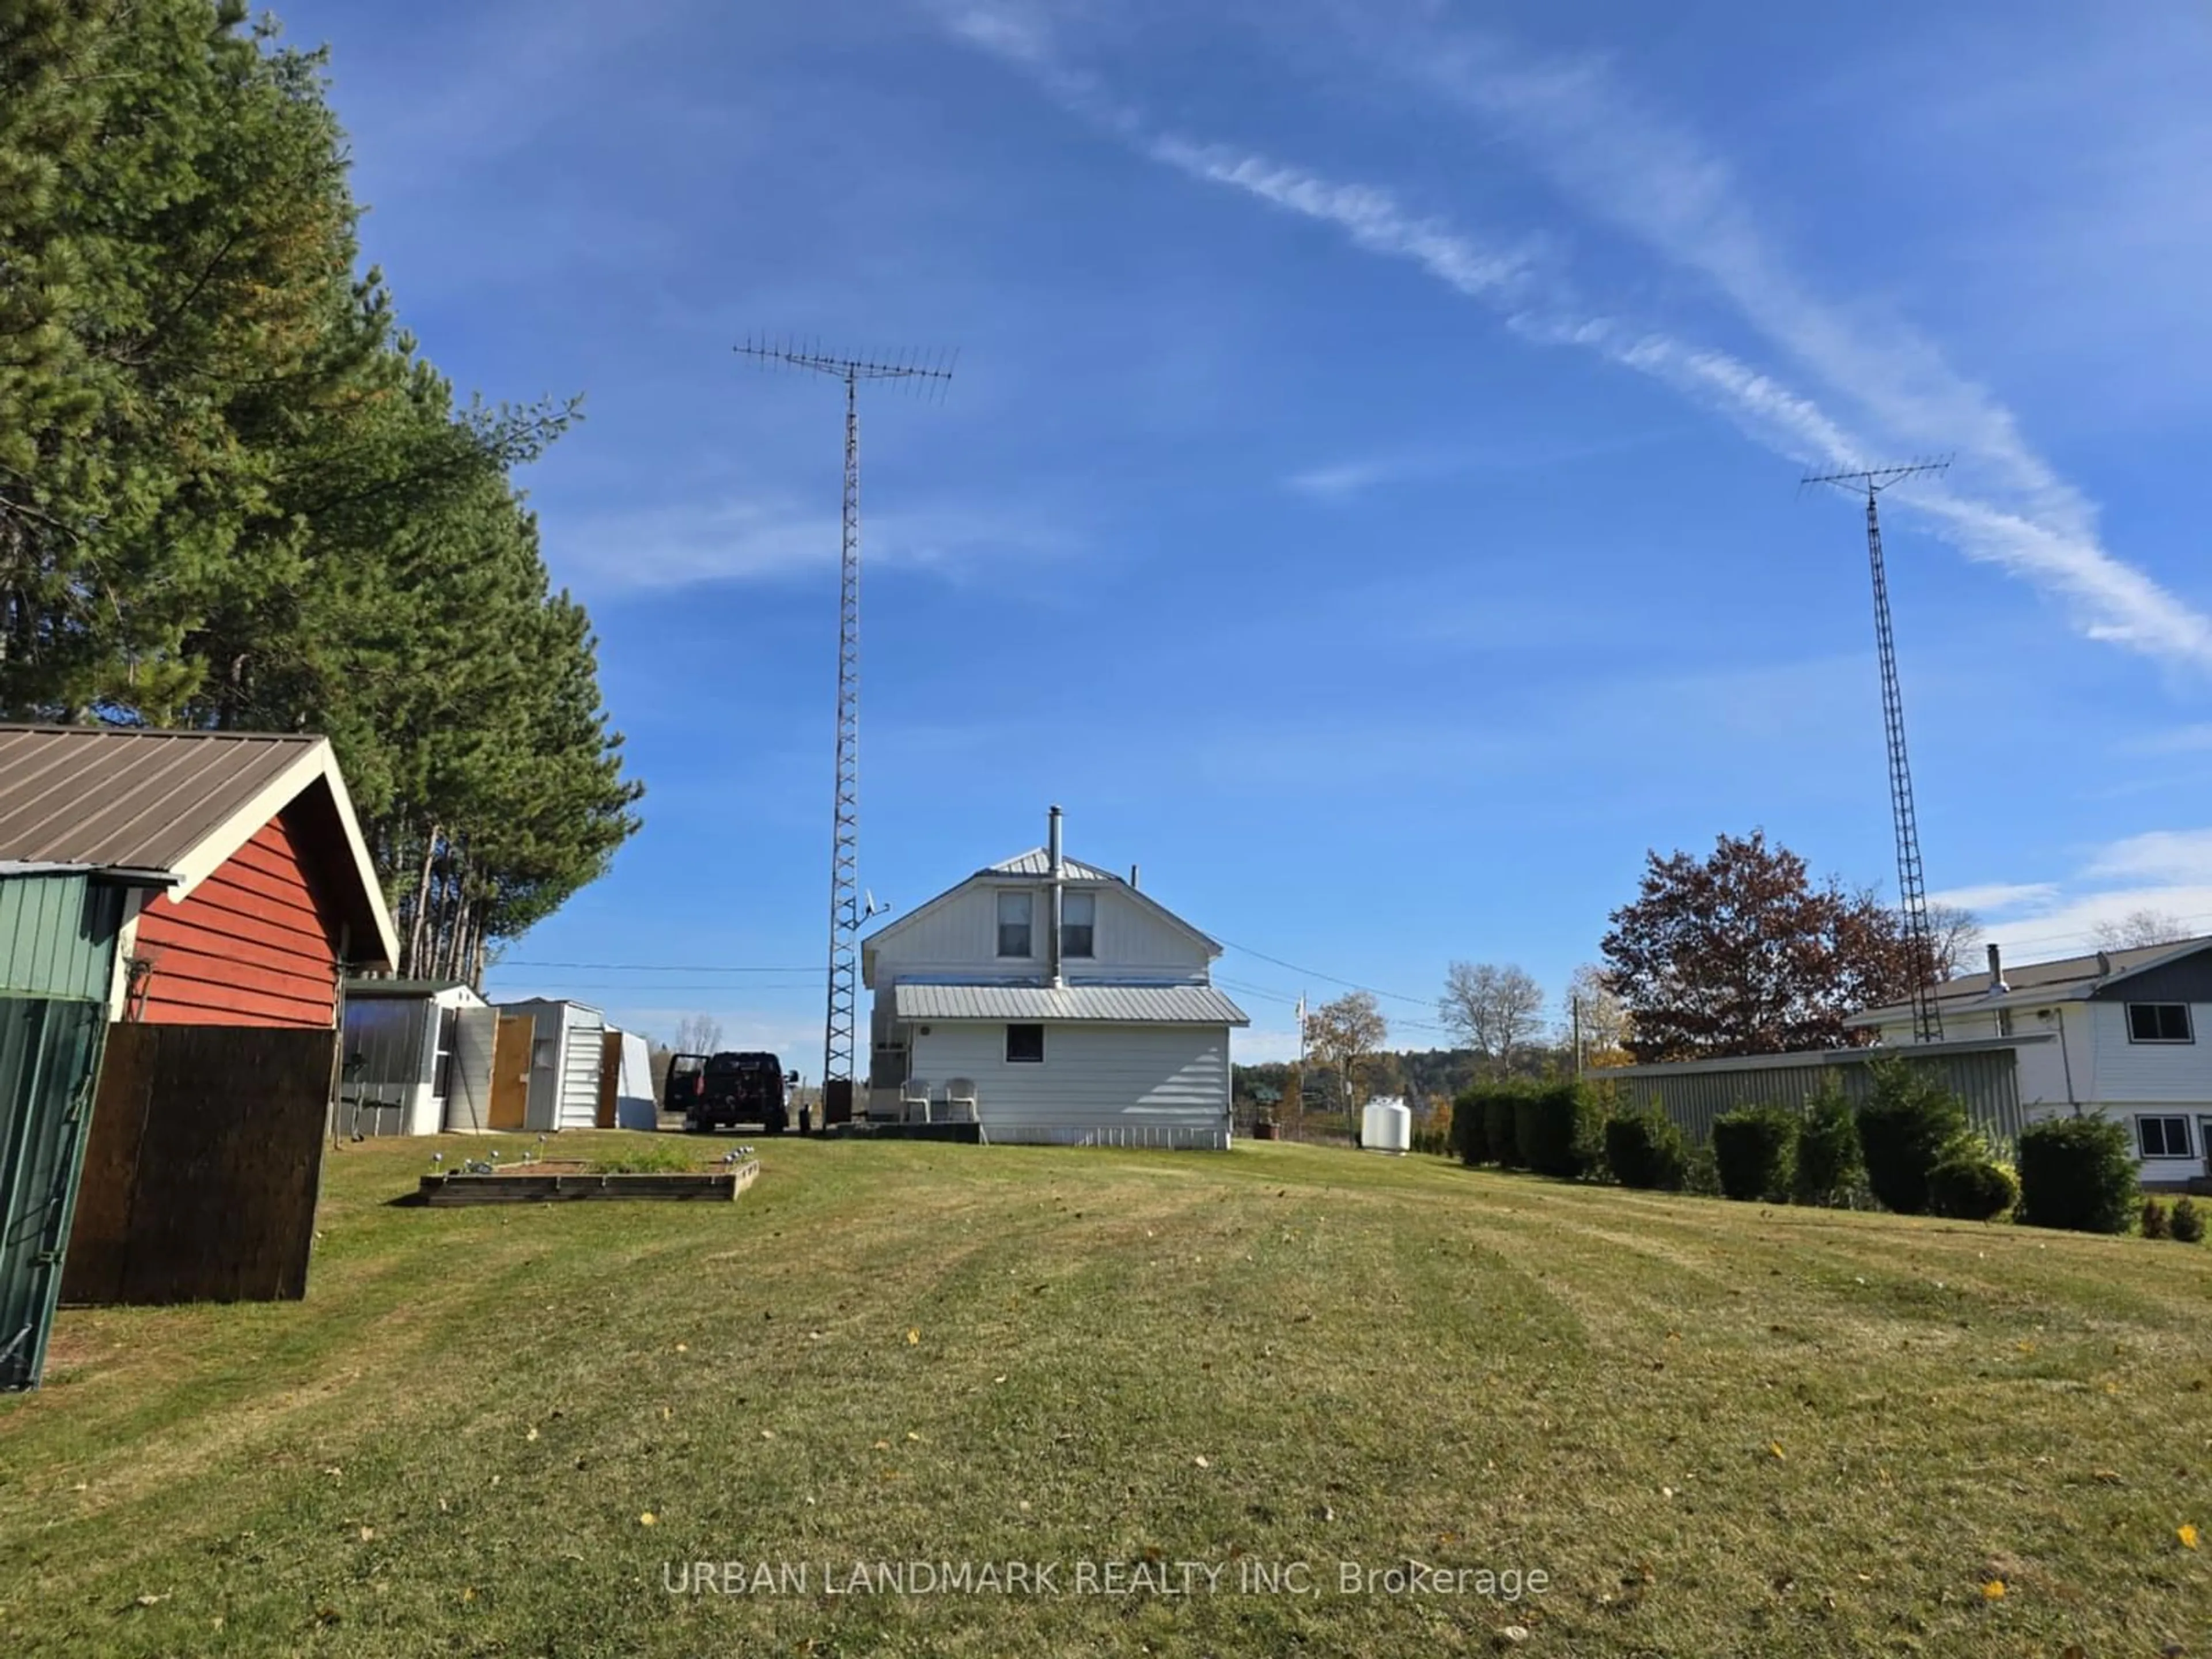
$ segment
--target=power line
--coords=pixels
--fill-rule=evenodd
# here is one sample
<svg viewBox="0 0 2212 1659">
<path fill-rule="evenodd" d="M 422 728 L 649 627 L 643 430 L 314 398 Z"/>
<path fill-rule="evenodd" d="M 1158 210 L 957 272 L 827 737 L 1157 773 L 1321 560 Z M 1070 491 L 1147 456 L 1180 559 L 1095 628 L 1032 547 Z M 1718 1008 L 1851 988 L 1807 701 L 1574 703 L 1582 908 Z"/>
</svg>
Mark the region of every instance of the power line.
<svg viewBox="0 0 2212 1659">
<path fill-rule="evenodd" d="M 1229 948 L 1296 973 L 1383 998 L 1433 1007 L 1437 1000 L 1431 997 L 1416 997 L 1359 983 L 1307 968 L 1224 939 L 1222 943 Z"/>
<path fill-rule="evenodd" d="M 489 971 L 495 972 L 511 966 L 594 971 L 631 971 L 750 974 L 757 973 L 812 973 L 816 970 L 812 964 L 757 965 L 730 966 L 726 965 L 592 962 L 562 962 L 532 959 L 502 959 L 489 964 Z"/>
</svg>

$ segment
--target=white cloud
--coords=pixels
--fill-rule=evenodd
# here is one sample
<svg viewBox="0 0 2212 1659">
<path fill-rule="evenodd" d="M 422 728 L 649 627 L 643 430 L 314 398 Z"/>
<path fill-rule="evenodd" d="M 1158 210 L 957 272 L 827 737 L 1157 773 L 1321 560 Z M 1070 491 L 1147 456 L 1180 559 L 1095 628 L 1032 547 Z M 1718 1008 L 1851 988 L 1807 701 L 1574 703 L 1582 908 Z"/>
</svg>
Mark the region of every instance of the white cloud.
<svg viewBox="0 0 2212 1659">
<path fill-rule="evenodd" d="M 837 516 L 801 510 L 788 501 L 769 498 L 657 508 L 597 518 L 565 517 L 548 529 L 548 562 L 556 578 L 600 592 L 666 590 L 712 582 L 772 580 L 837 565 L 843 532 Z M 1060 556 L 1068 550 L 1055 533 L 1017 516 L 949 508 L 871 516 L 863 525 L 862 548 L 865 562 L 960 574 L 973 565 L 1009 556 Z"/>
<path fill-rule="evenodd" d="M 2027 909 L 2045 910 L 2058 899 L 2061 889 L 2056 883 L 2003 884 L 1995 883 L 1947 890 L 1929 895 L 1929 902 L 1969 910 L 1984 917 L 1999 913 Z"/>
<path fill-rule="evenodd" d="M 1984 937 L 2002 947 L 2008 959 L 2042 960 L 2086 954 L 2097 947 L 2096 930 L 2103 923 L 2122 923 L 2138 912 L 2148 911 L 2177 919 L 2191 933 L 2212 933 L 2212 884 L 2141 886 L 2094 893 L 2068 901 L 2042 914 L 1985 926 Z"/>
<path fill-rule="evenodd" d="M 2212 884 L 2212 829 L 2187 831 L 2150 831 L 2111 843 L 2090 865 L 2087 872 L 2093 877 L 2129 878 L 2185 884 Z"/>
<path fill-rule="evenodd" d="M 1289 1062 L 1297 1060 L 1301 1048 L 1296 1030 L 1267 1030 L 1256 1027 L 1234 1031 L 1231 1036 L 1231 1058 L 1234 1064 L 1244 1066 Z"/>
<path fill-rule="evenodd" d="M 1400 70 L 1504 129 L 1570 196 L 1667 260 L 1703 276 L 1755 331 L 1826 389 L 1818 398 L 1741 357 L 1598 313 L 1577 298 L 1545 243 L 1480 240 L 1377 185 L 1337 180 L 1271 158 L 1161 131 L 1062 61 L 1044 9 L 1001 3 L 962 7 L 947 24 L 962 38 L 1027 72 L 1073 112 L 1102 125 L 1158 162 L 1338 230 L 1364 251 L 1410 262 L 1458 293 L 1495 307 L 1524 337 L 1590 349 L 1724 413 L 1759 441 L 1795 460 L 1843 470 L 1929 449 L 1956 453 L 1960 464 L 1948 486 L 1900 493 L 1898 505 L 1922 512 L 1969 557 L 1995 564 L 2059 599 L 2083 635 L 2169 662 L 2212 668 L 2212 620 L 2100 544 L 2094 507 L 2026 441 L 2015 416 L 1988 389 L 1954 370 L 1936 346 L 1901 324 L 1819 301 L 1767 240 L 1727 167 L 1684 130 L 1649 112 L 1597 61 L 1532 61 L 1485 37 L 1375 30 L 1372 49 Z"/>
</svg>

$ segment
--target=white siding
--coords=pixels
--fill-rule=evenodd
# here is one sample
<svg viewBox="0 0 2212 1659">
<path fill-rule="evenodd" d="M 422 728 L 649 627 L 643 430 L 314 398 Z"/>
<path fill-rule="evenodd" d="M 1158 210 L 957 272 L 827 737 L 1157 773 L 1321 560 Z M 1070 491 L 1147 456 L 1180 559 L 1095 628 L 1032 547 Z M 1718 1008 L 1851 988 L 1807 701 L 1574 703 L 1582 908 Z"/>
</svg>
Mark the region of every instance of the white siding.
<svg viewBox="0 0 2212 1659">
<path fill-rule="evenodd" d="M 2191 1006 L 2192 1027 L 2197 1041 L 2186 1043 L 2139 1043 L 2130 1042 L 2125 1006 L 2123 1002 L 2099 1000 L 2089 1004 L 2097 1098 L 2116 1101 L 2212 1105 L 2212 1005 L 2199 1004 Z"/>
<path fill-rule="evenodd" d="M 1047 971 L 1049 888 L 1045 883 L 980 878 L 956 890 L 939 906 L 880 936 L 868 949 L 870 985 L 879 988 L 901 977 L 956 975 L 969 980 L 1036 980 Z M 1210 953 L 1196 936 L 1167 919 L 1154 906 L 1119 884 L 1085 886 L 1098 897 L 1093 958 L 1068 958 L 1062 969 L 1069 980 L 1129 978 L 1204 981 Z M 1031 957 L 1006 959 L 997 956 L 997 893 L 1008 887 L 1034 893 Z"/>
<path fill-rule="evenodd" d="M 911 1073 L 936 1085 L 957 1076 L 975 1079 L 984 1133 L 989 1140 L 1226 1147 L 1229 1136 L 1228 1028 L 1108 1025 L 1048 1025 L 1042 1064 L 1006 1062 L 1004 1024 L 939 1022 L 915 1036 Z"/>
<path fill-rule="evenodd" d="M 575 1003 L 544 999 L 499 1006 L 503 1012 L 531 1017 L 534 1026 L 526 1119 L 526 1129 L 541 1132 L 592 1127 L 596 1122 L 599 1081 L 603 1054 L 603 1018 L 596 1009 Z"/>
<path fill-rule="evenodd" d="M 494 1048 L 500 1013 L 495 1008 L 471 1006 L 460 1009 L 452 1071 L 451 1092 L 446 1103 L 445 1127 L 449 1132 L 476 1133 L 488 1131 Z"/>
</svg>

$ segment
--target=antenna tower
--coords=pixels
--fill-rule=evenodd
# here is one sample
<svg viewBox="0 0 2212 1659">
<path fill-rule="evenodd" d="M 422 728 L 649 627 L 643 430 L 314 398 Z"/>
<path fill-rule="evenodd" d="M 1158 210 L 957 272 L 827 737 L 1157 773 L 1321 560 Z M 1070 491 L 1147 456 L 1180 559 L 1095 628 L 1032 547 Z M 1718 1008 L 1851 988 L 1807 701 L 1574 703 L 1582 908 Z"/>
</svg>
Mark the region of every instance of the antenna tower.
<svg viewBox="0 0 2212 1659">
<path fill-rule="evenodd" d="M 848 1113 L 854 1076 L 857 991 L 856 942 L 860 922 L 858 876 L 859 802 L 858 763 L 860 565 L 860 440 L 857 393 L 860 381 L 901 381 L 939 393 L 951 377 L 955 358 L 848 359 L 792 343 L 749 340 L 734 349 L 766 367 L 786 367 L 842 379 L 845 390 L 844 467 L 828 975 L 823 1083 L 823 1121 L 829 1121 L 832 1085 L 844 1083 Z"/>
<path fill-rule="evenodd" d="M 1826 484 L 1864 493 L 1869 548 L 1903 923 L 1914 974 L 1911 995 L 1916 1042 L 1940 1041 L 1944 1034 L 1935 991 L 1936 963 L 1905 738 L 1901 696 L 1877 505 L 1880 492 L 1908 477 L 1946 470 L 1951 462 L 1945 458 L 1883 468 L 1807 476 L 1800 485 Z"/>
</svg>

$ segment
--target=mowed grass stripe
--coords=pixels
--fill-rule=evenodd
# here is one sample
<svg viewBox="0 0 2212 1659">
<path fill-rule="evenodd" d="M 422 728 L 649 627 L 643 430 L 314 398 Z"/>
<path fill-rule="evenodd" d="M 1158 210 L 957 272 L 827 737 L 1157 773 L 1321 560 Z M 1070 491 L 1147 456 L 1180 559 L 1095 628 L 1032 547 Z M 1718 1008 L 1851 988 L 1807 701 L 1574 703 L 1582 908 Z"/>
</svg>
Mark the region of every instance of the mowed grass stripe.
<svg viewBox="0 0 2212 1659">
<path fill-rule="evenodd" d="M 2204 1503 L 2208 1257 L 2175 1247 L 1641 1195 L 1297 1147 L 1246 1147 L 1227 1157 L 786 1141 L 768 1146 L 764 1181 L 737 1204 L 422 1212 L 387 1206 L 426 1163 L 420 1146 L 361 1146 L 333 1156 L 309 1300 L 287 1308 L 76 1311 L 64 1316 L 54 1388 L 0 1407 L 0 1632 L 15 1650 L 60 1653 L 503 1651 L 1126 1652 L 1490 1652 L 1511 1622 L 1537 1653 L 2048 1652 L 2185 1638 L 2212 1589 L 2173 1530 Z M 1084 1598 L 672 1598 L 659 1586 L 666 1559 L 1143 1560 L 1165 1559 L 1540 1566 L 1559 1588 L 1519 1604 L 1366 1595 Z"/>
</svg>

